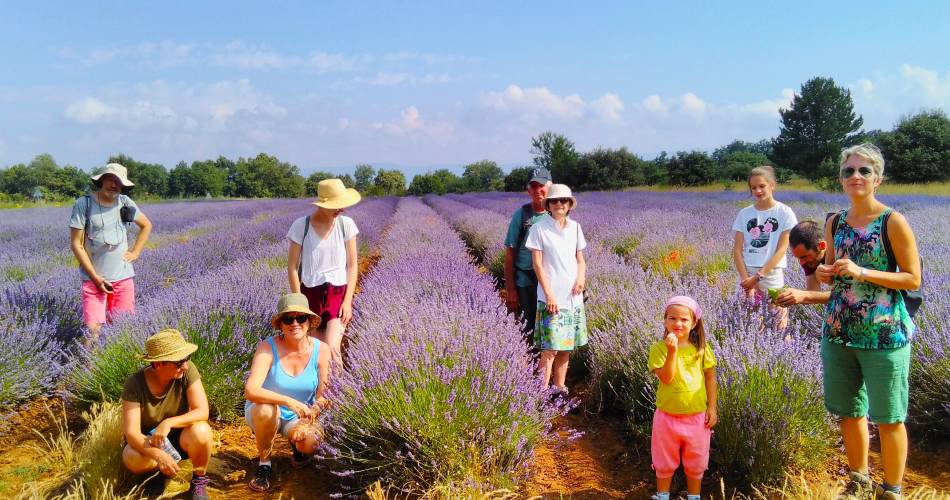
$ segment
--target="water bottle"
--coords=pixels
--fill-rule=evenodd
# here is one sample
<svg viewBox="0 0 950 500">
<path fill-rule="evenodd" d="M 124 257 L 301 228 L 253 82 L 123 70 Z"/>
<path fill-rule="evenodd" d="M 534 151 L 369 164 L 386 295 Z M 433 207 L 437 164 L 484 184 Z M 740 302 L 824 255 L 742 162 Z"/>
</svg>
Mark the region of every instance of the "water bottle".
<svg viewBox="0 0 950 500">
<path fill-rule="evenodd" d="M 161 449 L 171 456 L 176 463 L 180 462 L 182 458 L 178 450 L 174 447 L 166 435 L 161 446 Z M 148 433 L 149 437 L 153 435 L 156 429 L 153 429 Z"/>
</svg>

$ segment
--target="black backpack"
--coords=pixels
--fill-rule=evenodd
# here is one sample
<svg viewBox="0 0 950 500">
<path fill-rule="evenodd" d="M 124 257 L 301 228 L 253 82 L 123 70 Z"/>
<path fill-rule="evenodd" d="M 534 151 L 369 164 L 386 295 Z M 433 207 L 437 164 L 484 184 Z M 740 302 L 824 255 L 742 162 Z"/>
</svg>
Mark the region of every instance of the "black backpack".
<svg viewBox="0 0 950 500">
<path fill-rule="evenodd" d="M 894 210 L 888 210 L 884 215 L 881 230 L 881 237 L 886 255 L 888 260 L 888 272 L 895 272 L 899 269 L 887 231 L 887 223 Z M 898 290 L 904 298 L 904 303 L 909 315 L 914 318 L 923 302 L 923 294 L 922 287 L 915 290 Z M 832 212 L 827 215 L 826 219 L 832 219 L 832 236 L 837 233 L 842 212 Z M 924 267 L 922 258 L 920 257 L 920 265 L 922 275 Z"/>
</svg>

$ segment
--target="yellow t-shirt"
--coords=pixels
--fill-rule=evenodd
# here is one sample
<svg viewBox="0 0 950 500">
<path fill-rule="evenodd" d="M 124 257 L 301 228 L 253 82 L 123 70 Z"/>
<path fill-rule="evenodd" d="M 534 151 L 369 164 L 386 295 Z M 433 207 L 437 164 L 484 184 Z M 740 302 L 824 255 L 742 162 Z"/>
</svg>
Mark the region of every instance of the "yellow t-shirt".
<svg viewBox="0 0 950 500">
<path fill-rule="evenodd" d="M 671 384 L 659 382 L 656 405 L 660 409 L 669 414 L 680 415 L 694 414 L 707 410 L 707 404 L 704 371 L 716 366 L 716 359 L 708 342 L 701 361 L 697 355 L 697 348 L 691 344 L 679 347 L 676 354 L 677 372 Z M 666 345 L 663 341 L 659 341 L 650 348 L 648 363 L 648 367 L 651 372 L 662 367 L 666 362 L 668 350 Z"/>
</svg>

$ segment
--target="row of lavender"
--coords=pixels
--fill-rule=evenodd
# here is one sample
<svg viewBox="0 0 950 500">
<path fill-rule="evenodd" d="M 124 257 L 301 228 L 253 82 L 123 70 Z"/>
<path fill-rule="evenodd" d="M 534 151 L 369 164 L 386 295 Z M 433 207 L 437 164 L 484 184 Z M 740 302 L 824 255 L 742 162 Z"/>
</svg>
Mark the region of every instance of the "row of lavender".
<svg viewBox="0 0 950 500">
<path fill-rule="evenodd" d="M 84 333 L 80 317 L 78 276 L 74 264 L 48 270 L 17 282 L 4 284 L 0 296 L 0 407 L 54 391 L 63 376 L 69 374 L 71 391 L 87 400 L 116 395 L 124 375 L 138 362 L 126 350 L 160 325 L 185 325 L 195 338 L 228 335 L 240 343 L 239 338 L 250 338 L 266 325 L 259 311 L 270 311 L 286 279 L 279 256 L 285 255 L 284 235 L 292 220 L 311 209 L 302 201 L 261 200 L 244 202 L 212 202 L 165 204 L 142 207 L 154 221 L 153 243 L 136 264 L 137 315 L 120 319 L 103 330 L 103 345 L 90 353 L 82 351 L 73 340 Z M 29 249 L 29 237 L 22 246 L 41 256 L 49 240 L 68 246 L 67 210 L 38 209 L 36 214 L 28 210 L 15 212 L 20 216 L 14 223 L 5 219 L 0 233 L 26 235 L 31 221 L 45 232 L 59 231 L 60 236 L 31 242 L 40 245 Z M 393 208 L 395 199 L 370 200 L 354 208 L 351 215 L 358 221 L 364 248 L 372 248 Z M 209 346 L 207 363 L 232 361 L 212 342 Z M 222 414 L 230 415 L 232 404 L 222 405 Z"/>
<path fill-rule="evenodd" d="M 621 411 L 629 420 L 632 433 L 645 438 L 652 413 L 654 382 L 645 369 L 647 349 L 661 332 L 659 312 L 666 297 L 677 292 L 692 295 L 704 305 L 714 348 L 720 356 L 720 422 L 714 440 L 716 469 L 758 482 L 777 480 L 788 467 L 822 467 L 828 452 L 830 424 L 820 402 L 820 360 L 816 347 L 821 317 L 821 307 L 794 308 L 789 329 L 794 340 L 788 344 L 760 318 L 768 312 L 736 296 L 731 260 L 731 223 L 738 209 L 749 202 L 738 194 L 706 194 L 690 196 L 652 193 L 590 193 L 579 196 L 579 207 L 572 215 L 581 223 L 592 244 L 587 253 L 590 297 L 588 316 L 592 332 L 588 363 L 591 381 L 605 410 Z M 947 223 L 950 206 L 944 198 L 892 197 L 883 201 L 905 212 L 916 230 L 927 269 L 924 284 L 928 300 L 920 315 L 921 333 L 917 346 L 912 392 L 913 421 L 934 435 L 947 435 L 950 412 L 950 337 L 944 324 L 937 320 L 949 312 L 950 227 Z M 524 202 L 524 197 L 497 192 L 426 199 L 446 217 L 470 241 L 502 241 L 509 216 Z M 825 212 L 838 208 L 846 200 L 831 195 L 791 194 L 779 197 L 790 204 L 800 216 L 823 220 Z M 786 273 L 791 286 L 802 286 L 803 274 L 793 264 Z M 485 247 L 500 253 L 499 246 Z"/>
<path fill-rule="evenodd" d="M 347 370 L 331 382 L 330 397 L 335 403 L 326 416 L 326 442 L 321 451 L 326 465 L 343 479 L 344 486 L 358 493 L 377 478 L 407 494 L 439 493 L 440 498 L 467 497 L 477 492 L 515 486 L 525 475 L 537 443 L 550 436 L 551 419 L 564 411 L 563 404 L 548 403 L 516 324 L 499 303 L 492 280 L 470 263 L 465 245 L 442 218 L 413 197 L 401 200 L 380 248 L 381 259 L 363 280 L 362 291 L 356 299 Z"/>
</svg>

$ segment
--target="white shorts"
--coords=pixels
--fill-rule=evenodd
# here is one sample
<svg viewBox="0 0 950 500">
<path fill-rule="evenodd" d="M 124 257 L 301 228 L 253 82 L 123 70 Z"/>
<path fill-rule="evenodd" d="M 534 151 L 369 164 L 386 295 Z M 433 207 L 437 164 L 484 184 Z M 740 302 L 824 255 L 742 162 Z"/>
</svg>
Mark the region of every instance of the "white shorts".
<svg viewBox="0 0 950 500">
<path fill-rule="evenodd" d="M 784 287 L 784 268 L 775 268 L 758 281 L 757 287 L 760 291 L 765 292 L 770 288 L 776 289 Z M 747 271 L 750 277 L 751 276 L 762 269 L 759 267 L 747 267 Z"/>
</svg>

